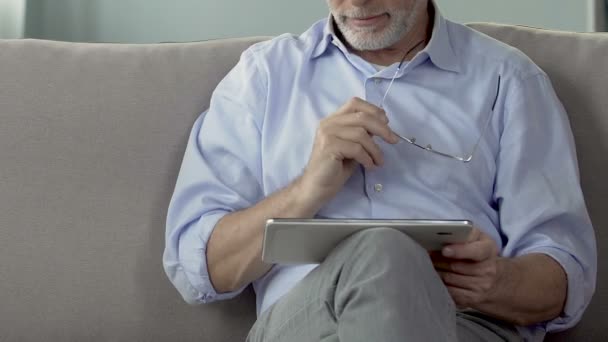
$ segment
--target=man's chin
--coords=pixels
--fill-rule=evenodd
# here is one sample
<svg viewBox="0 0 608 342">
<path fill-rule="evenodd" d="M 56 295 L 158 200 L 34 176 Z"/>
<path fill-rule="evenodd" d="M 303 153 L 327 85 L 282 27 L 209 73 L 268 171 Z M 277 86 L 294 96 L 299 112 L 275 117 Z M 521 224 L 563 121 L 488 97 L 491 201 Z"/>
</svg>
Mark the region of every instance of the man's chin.
<svg viewBox="0 0 608 342">
<path fill-rule="evenodd" d="M 385 46 L 373 44 L 358 44 L 354 45 L 349 43 L 350 46 L 353 50 L 361 52 L 368 51 L 373 51 L 382 50 L 386 48 Z"/>
<path fill-rule="evenodd" d="M 364 35 L 357 35 L 357 37 L 345 37 L 345 39 L 350 46 L 354 49 L 360 51 L 381 50 L 383 44 L 378 44 L 381 39 L 378 35 L 370 34 Z"/>
</svg>

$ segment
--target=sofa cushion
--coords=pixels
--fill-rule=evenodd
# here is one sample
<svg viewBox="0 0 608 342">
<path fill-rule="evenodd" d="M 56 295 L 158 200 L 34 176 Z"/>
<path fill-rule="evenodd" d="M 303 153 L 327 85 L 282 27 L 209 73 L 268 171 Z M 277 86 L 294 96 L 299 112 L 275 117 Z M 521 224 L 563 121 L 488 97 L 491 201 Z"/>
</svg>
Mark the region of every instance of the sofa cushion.
<svg viewBox="0 0 608 342">
<path fill-rule="evenodd" d="M 259 38 L 185 44 L 135 45 L 81 44 L 31 40 L 0 41 L 0 341 L 240 341 L 247 332 L 255 317 L 255 305 L 250 291 L 234 302 L 195 307 L 186 305 L 165 276 L 161 262 L 164 245 L 165 216 L 191 125 L 208 104 L 210 95 L 216 84 L 238 60 L 241 51 Z"/>
</svg>

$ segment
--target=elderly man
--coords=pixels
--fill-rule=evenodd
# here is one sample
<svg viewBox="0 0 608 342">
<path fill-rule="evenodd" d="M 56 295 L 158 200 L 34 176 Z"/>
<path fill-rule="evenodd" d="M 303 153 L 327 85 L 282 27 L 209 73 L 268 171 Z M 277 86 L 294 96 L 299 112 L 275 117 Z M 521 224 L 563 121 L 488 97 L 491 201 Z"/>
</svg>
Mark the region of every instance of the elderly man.
<svg viewBox="0 0 608 342">
<path fill-rule="evenodd" d="M 188 303 L 202 303 L 234 297 L 252 282 L 257 296 L 258 320 L 247 338 L 252 341 L 492 341 L 541 340 L 547 331 L 564 330 L 578 322 L 594 291 L 596 266 L 595 239 L 579 184 L 575 150 L 567 117 L 546 74 L 519 51 L 442 17 L 435 3 L 425 0 L 328 0 L 331 15 L 300 36 L 284 35 L 251 47 L 213 93 L 209 110 L 195 122 L 168 214 L 164 267 L 170 279 Z M 309 218 L 318 216 L 338 218 L 467 218 L 478 226 L 467 243 L 448 246 L 432 257 L 404 234 L 385 228 L 372 229 L 353 235 L 338 246 L 321 265 L 271 265 L 261 262 L 264 223 L 269 218 Z"/>
</svg>

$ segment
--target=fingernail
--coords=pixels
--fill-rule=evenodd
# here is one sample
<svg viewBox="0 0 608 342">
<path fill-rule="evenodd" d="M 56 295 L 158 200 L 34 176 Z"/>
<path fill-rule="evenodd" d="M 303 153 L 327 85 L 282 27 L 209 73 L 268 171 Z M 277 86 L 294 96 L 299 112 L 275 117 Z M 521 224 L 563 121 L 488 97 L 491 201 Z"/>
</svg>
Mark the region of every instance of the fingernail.
<svg viewBox="0 0 608 342">
<path fill-rule="evenodd" d="M 448 257 L 450 257 L 454 255 L 454 250 L 448 247 L 449 248 L 444 248 L 442 251 L 443 256 Z"/>
</svg>

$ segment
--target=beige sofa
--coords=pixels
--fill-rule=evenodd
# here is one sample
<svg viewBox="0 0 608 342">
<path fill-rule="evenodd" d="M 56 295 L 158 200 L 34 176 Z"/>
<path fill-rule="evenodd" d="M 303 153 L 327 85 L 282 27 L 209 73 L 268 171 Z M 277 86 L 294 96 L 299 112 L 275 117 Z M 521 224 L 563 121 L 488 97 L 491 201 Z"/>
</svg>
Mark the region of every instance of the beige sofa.
<svg viewBox="0 0 608 342">
<path fill-rule="evenodd" d="M 253 293 L 248 290 L 234 301 L 196 307 L 186 305 L 165 277 L 161 265 L 166 211 L 192 122 L 207 106 L 212 89 L 236 62 L 241 51 L 262 37 L 181 44 L 136 45 L 83 44 L 30 40 L 0 40 L 0 341 L 242 341 L 255 318 Z M 598 291 L 583 321 L 575 330 L 549 338 L 554 341 L 608 341 L 608 305 L 607 264 L 601 259 L 607 255 L 602 247 L 608 247 L 608 217 L 606 203 L 608 195 L 608 34 L 572 34 L 516 27 L 479 24 L 473 27 L 523 50 L 549 73 L 570 115 L 579 153 L 583 187 L 599 241 L 600 269 Z"/>
</svg>

